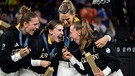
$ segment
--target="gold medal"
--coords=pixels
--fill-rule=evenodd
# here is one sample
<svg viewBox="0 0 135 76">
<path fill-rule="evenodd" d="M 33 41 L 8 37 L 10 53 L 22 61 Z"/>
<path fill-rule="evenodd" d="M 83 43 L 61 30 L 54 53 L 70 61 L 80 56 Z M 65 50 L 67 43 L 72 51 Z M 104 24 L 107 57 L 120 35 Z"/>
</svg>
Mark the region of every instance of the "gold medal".
<svg viewBox="0 0 135 76">
<path fill-rule="evenodd" d="M 62 58 L 65 60 L 69 60 L 63 56 L 65 55 L 62 55 Z M 64 47 L 66 50 L 67 52 L 68 50 L 66 46 L 65 45 Z"/>
</svg>

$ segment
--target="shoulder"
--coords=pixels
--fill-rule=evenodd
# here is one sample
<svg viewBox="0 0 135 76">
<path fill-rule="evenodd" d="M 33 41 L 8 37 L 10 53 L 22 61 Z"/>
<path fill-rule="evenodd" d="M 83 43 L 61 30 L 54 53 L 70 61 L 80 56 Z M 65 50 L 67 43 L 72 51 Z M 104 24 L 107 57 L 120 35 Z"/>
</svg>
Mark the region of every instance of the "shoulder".
<svg viewBox="0 0 135 76">
<path fill-rule="evenodd" d="M 14 34 L 16 33 L 11 30 L 7 30 L 9 31 L 4 32 L 2 36 L 0 37 L 3 38 L 7 38 L 5 39 L 9 38 L 13 38 L 18 35 Z"/>
</svg>

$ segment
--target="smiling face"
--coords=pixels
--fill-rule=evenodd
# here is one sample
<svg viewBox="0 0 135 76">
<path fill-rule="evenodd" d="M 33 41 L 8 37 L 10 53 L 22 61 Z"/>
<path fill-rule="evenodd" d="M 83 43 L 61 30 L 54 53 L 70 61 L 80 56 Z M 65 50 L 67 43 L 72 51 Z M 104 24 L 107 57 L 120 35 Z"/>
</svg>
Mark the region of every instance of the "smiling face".
<svg viewBox="0 0 135 76">
<path fill-rule="evenodd" d="M 49 30 L 50 36 L 52 42 L 58 42 L 56 43 L 60 42 L 63 36 L 63 25 L 59 24 L 58 25 L 57 24 L 53 30 Z"/>
<path fill-rule="evenodd" d="M 70 27 L 71 23 L 72 24 L 74 17 L 75 16 L 69 13 L 65 13 L 67 14 L 60 13 L 59 15 L 60 17 L 60 21 L 63 22 L 66 27 Z"/>
<path fill-rule="evenodd" d="M 39 27 L 39 20 L 36 16 L 35 18 L 30 18 L 32 19 L 28 22 L 24 22 L 24 27 L 23 25 L 22 30 L 23 34 L 28 34 L 33 35 L 36 29 L 37 30 Z"/>
<path fill-rule="evenodd" d="M 70 30 L 70 37 L 79 45 L 80 44 L 80 40 L 81 30 L 76 30 L 73 25 L 72 27 L 71 25 Z"/>
</svg>

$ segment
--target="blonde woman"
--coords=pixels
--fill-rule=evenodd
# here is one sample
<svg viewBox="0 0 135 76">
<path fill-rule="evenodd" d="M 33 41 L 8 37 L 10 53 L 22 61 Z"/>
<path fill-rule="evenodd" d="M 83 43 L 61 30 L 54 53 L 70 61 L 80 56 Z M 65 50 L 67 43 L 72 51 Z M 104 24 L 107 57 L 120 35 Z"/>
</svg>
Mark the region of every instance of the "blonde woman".
<svg viewBox="0 0 135 76">
<path fill-rule="evenodd" d="M 75 52 L 79 51 L 80 47 L 71 39 L 70 39 L 69 35 L 70 37 L 70 32 L 69 30 L 71 26 L 74 22 L 81 21 L 81 18 L 80 17 L 76 15 L 76 10 L 73 4 L 70 0 L 64 0 L 60 6 L 58 10 L 59 14 L 59 18 L 61 22 L 62 21 L 64 24 L 64 39 L 63 43 L 61 43 L 59 47 L 60 51 L 62 51 L 62 50 L 64 47 L 65 46 L 69 52 L 70 51 L 73 55 L 74 53 L 76 58 L 77 56 L 79 59 L 81 52 L 77 53 Z M 69 59 L 65 59 L 62 54 L 64 54 L 64 52 L 61 52 L 61 55 L 59 62 L 58 71 L 57 76 L 79 76 L 86 75 L 86 72 L 82 70 L 84 70 L 84 69 L 81 62 L 74 62 L 77 61 L 73 59 L 75 58 Z M 110 39 L 109 40 L 110 36 L 106 35 L 105 36 L 99 39 L 95 42 L 96 47 L 100 48 L 106 45 L 106 44 Z M 94 31 L 96 32 L 94 32 L 97 36 L 98 34 L 98 32 L 97 34 L 95 29 Z M 81 73 L 78 73 L 78 71 L 81 71 Z M 71 62 L 74 61 L 73 63 Z M 93 27 L 92 25 L 91 27 Z M 79 65 L 76 65 L 77 64 Z"/>
</svg>

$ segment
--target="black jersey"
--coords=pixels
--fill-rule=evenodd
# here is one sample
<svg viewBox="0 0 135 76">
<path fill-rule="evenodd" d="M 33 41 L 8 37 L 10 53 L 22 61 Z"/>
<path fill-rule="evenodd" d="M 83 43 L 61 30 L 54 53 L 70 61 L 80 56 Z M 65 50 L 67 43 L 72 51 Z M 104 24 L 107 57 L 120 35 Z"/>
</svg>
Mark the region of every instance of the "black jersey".
<svg viewBox="0 0 135 76">
<path fill-rule="evenodd" d="M 21 68 L 20 64 L 21 60 L 20 60 L 16 62 L 13 61 L 11 57 L 12 56 L 16 54 L 16 53 L 20 51 L 21 48 L 25 48 L 24 47 L 20 45 L 19 40 L 19 32 L 17 28 L 13 26 L 12 26 L 1 36 L 0 45 L 0 66 L 2 71 L 6 73 L 16 72 L 17 71 Z M 22 44 L 25 40 L 26 36 L 22 36 Z"/>
<path fill-rule="evenodd" d="M 120 59 L 118 55 L 116 54 L 116 50 L 114 46 L 110 43 L 109 42 L 102 48 L 98 48 L 93 44 L 92 44 L 87 48 L 85 48 L 85 52 L 88 53 L 86 52 L 90 52 L 98 68 L 99 67 L 102 71 L 108 66 L 110 68 L 112 73 L 115 71 L 116 71 L 120 68 L 121 64 L 120 63 Z M 88 63 L 89 62 L 83 62 L 85 68 L 90 75 L 94 75 L 93 74 Z"/>
<path fill-rule="evenodd" d="M 64 27 L 64 35 L 63 39 L 64 37 L 63 42 L 62 40 L 59 44 L 58 50 L 59 48 L 60 56 L 60 61 L 71 62 L 68 60 L 63 59 L 62 54 L 61 50 L 62 52 L 62 47 L 63 49 L 65 45 L 70 53 L 71 52 L 73 56 L 75 56 L 76 59 L 80 62 L 81 62 L 82 55 L 81 54 L 79 45 L 78 45 L 71 39 L 70 39 L 69 35 L 70 37 L 70 27 Z M 86 75 L 87 74 L 86 70 L 80 68 L 80 65 L 74 64 L 76 65 L 73 65 L 78 72 L 84 75 Z M 94 30 L 93 34 L 98 37 L 99 37 L 98 33 L 94 28 L 94 26 L 90 24 L 90 27 Z M 82 18 L 78 16 L 74 18 L 74 22 L 82 20 L 80 19 Z M 65 42 L 66 40 L 67 38 L 67 42 Z M 68 43 L 68 47 L 67 45 Z"/>
<path fill-rule="evenodd" d="M 37 72 L 39 74 L 44 74 L 47 69 L 48 68 L 46 68 L 39 66 L 32 66 L 30 62 L 30 59 L 39 60 L 44 60 L 51 61 L 51 65 L 48 66 L 54 67 L 54 72 L 58 71 L 57 70 L 58 64 L 59 59 L 58 61 L 58 57 L 59 58 L 58 52 L 56 47 L 53 56 L 52 54 L 52 59 L 50 59 L 50 55 L 49 55 L 52 51 L 53 48 L 54 50 L 55 43 L 49 44 L 48 41 L 48 35 L 47 34 L 45 35 L 46 39 L 46 43 L 47 42 L 50 53 L 48 53 L 45 43 L 43 37 L 43 35 L 41 35 L 38 37 L 33 39 L 30 44 L 29 47 L 31 50 L 29 56 L 29 58 L 28 56 L 24 63 L 26 65 L 28 66 L 26 67 L 31 66 L 29 68 L 35 72 Z"/>
</svg>

